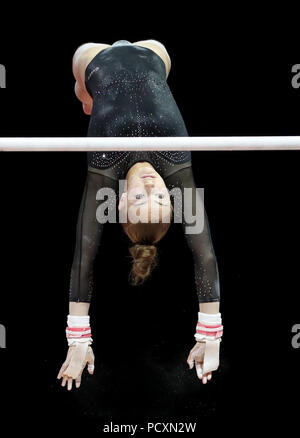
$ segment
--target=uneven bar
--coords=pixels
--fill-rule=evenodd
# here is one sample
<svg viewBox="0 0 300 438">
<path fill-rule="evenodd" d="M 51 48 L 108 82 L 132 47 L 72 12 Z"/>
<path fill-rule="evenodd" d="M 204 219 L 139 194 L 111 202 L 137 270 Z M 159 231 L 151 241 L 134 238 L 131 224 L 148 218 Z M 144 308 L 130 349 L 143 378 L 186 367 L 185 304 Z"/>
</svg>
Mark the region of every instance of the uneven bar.
<svg viewBox="0 0 300 438">
<path fill-rule="evenodd" d="M 248 151 L 271 150 L 300 150 L 300 136 L 233 136 L 223 137 L 218 137 L 0 137 L 0 151 L 77 151 L 136 151 L 141 150 L 148 151 L 152 150 L 161 151 L 174 151 L 178 150 L 203 151 Z"/>
</svg>

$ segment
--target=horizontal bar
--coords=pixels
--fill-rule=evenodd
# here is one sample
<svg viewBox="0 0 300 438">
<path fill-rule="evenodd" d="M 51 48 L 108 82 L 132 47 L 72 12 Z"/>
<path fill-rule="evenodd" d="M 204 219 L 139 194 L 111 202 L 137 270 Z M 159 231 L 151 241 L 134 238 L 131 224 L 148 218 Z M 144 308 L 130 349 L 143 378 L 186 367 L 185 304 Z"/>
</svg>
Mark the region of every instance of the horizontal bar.
<svg viewBox="0 0 300 438">
<path fill-rule="evenodd" d="M 178 151 L 182 150 L 199 151 L 219 151 L 282 150 L 300 150 L 300 136 L 230 136 L 226 137 L 73 137 L 0 137 L 0 151 L 136 151 L 140 150 L 147 151 L 153 150 L 162 151 Z"/>
</svg>

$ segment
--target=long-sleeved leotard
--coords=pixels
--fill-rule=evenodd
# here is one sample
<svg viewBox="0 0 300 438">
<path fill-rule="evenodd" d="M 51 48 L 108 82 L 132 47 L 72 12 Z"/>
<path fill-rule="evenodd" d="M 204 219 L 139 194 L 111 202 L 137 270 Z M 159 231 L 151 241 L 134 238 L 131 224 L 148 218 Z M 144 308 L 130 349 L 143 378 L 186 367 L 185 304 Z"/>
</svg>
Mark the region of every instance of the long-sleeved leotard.
<svg viewBox="0 0 300 438">
<path fill-rule="evenodd" d="M 188 136 L 184 122 L 165 79 L 166 75 L 165 66 L 161 58 L 150 49 L 128 44 L 113 46 L 100 52 L 90 63 L 86 70 L 86 87 L 93 100 L 93 107 L 87 136 Z M 145 161 L 150 162 L 164 180 L 168 189 L 179 187 L 184 195 L 184 188 L 191 188 L 196 192 L 191 163 L 191 152 L 90 152 L 87 158 L 87 177 L 77 222 L 76 245 L 71 274 L 69 300 L 77 302 L 90 302 L 93 289 L 93 266 L 103 231 L 104 225 L 99 223 L 96 217 L 96 211 L 101 202 L 95 198 L 99 189 L 107 187 L 115 191 L 117 204 L 119 195 L 119 180 L 124 179 L 130 167 L 136 162 Z M 204 217 L 204 229 L 198 234 L 185 234 L 187 242 L 193 254 L 196 288 L 199 302 L 219 301 L 220 297 L 218 269 L 210 234 L 206 213 Z M 186 232 L 185 216 L 183 213 L 183 227 Z M 197 198 L 193 197 L 193 206 Z"/>
</svg>

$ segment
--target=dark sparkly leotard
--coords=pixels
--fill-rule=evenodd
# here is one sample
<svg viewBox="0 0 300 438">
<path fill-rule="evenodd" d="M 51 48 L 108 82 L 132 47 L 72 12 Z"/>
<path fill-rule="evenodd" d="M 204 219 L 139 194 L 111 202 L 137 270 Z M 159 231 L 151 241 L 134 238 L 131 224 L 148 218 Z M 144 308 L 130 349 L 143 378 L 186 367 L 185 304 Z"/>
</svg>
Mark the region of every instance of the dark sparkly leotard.
<svg viewBox="0 0 300 438">
<path fill-rule="evenodd" d="M 87 66 L 85 74 L 85 86 L 94 101 L 88 131 L 88 136 L 114 137 L 125 136 L 139 137 L 144 136 L 188 136 L 185 124 L 166 81 L 166 70 L 164 62 L 156 53 L 147 48 L 135 46 L 125 41 L 120 44 L 115 44 L 97 54 Z M 137 151 L 139 152 L 89 152 L 87 162 L 87 178 L 78 217 L 76 246 L 71 273 L 69 300 L 79 302 L 90 302 L 93 288 L 93 264 L 102 235 L 103 225 L 97 221 L 95 213 L 100 201 L 96 201 L 96 192 L 103 187 L 110 187 L 118 194 L 119 179 L 124 179 L 131 166 L 137 162 L 145 161 L 151 163 L 155 169 L 163 178 L 168 189 L 179 187 L 182 191 L 186 187 L 196 189 L 191 164 L 191 152 Z M 186 240 L 193 254 L 196 286 L 199 302 L 219 301 L 219 283 L 217 263 L 212 244 L 207 218 L 205 213 L 204 230 L 198 234 L 186 234 Z M 183 214 L 183 227 L 186 225 Z"/>
</svg>

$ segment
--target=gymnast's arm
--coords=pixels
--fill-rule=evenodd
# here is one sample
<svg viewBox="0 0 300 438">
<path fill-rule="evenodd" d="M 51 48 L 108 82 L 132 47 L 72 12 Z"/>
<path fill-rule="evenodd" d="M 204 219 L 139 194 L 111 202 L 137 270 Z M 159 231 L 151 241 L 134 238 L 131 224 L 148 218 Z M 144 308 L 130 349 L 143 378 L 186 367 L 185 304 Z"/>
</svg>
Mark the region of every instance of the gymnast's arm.
<svg viewBox="0 0 300 438">
<path fill-rule="evenodd" d="M 103 231 L 104 223 L 115 219 L 116 211 L 117 182 L 100 174 L 88 171 L 78 216 L 76 231 L 76 243 L 71 272 L 69 295 L 69 313 L 67 322 L 68 326 L 66 332 L 69 347 L 66 359 L 59 371 L 57 378 L 62 380 L 62 386 L 67 385 L 68 390 L 72 389 L 73 378 L 77 389 L 80 385 L 82 373 L 88 363 L 88 372 L 93 375 L 94 369 L 94 355 L 90 345 L 92 341 L 88 314 L 89 310 L 93 286 L 93 266 Z"/>
<path fill-rule="evenodd" d="M 182 198 L 178 203 L 177 209 L 174 197 L 174 221 L 181 221 L 181 216 L 187 243 L 192 253 L 194 262 L 194 271 L 196 288 L 199 304 L 199 311 L 205 313 L 219 313 L 220 290 L 218 268 L 210 233 L 208 221 L 202 198 L 197 191 L 193 175 L 192 166 L 178 171 L 165 180 L 170 191 L 175 187 L 179 187 L 182 194 Z M 183 188 L 191 188 L 193 193 L 192 202 L 188 202 L 188 195 Z M 189 222 L 189 216 L 197 216 L 193 227 Z M 186 204 L 187 212 L 182 208 Z M 201 232 L 194 232 L 200 230 Z"/>
<path fill-rule="evenodd" d="M 116 209 L 111 201 L 114 197 L 116 206 L 117 186 L 117 182 L 100 174 L 88 171 L 78 216 L 76 231 L 76 243 L 71 272 L 69 295 L 69 311 L 70 315 L 78 315 L 80 316 L 88 314 L 93 288 L 93 267 L 103 232 L 104 224 L 100 217 L 101 216 L 109 221 L 113 218 L 108 215 L 115 214 Z M 100 188 L 104 190 L 99 192 Z"/>
</svg>

